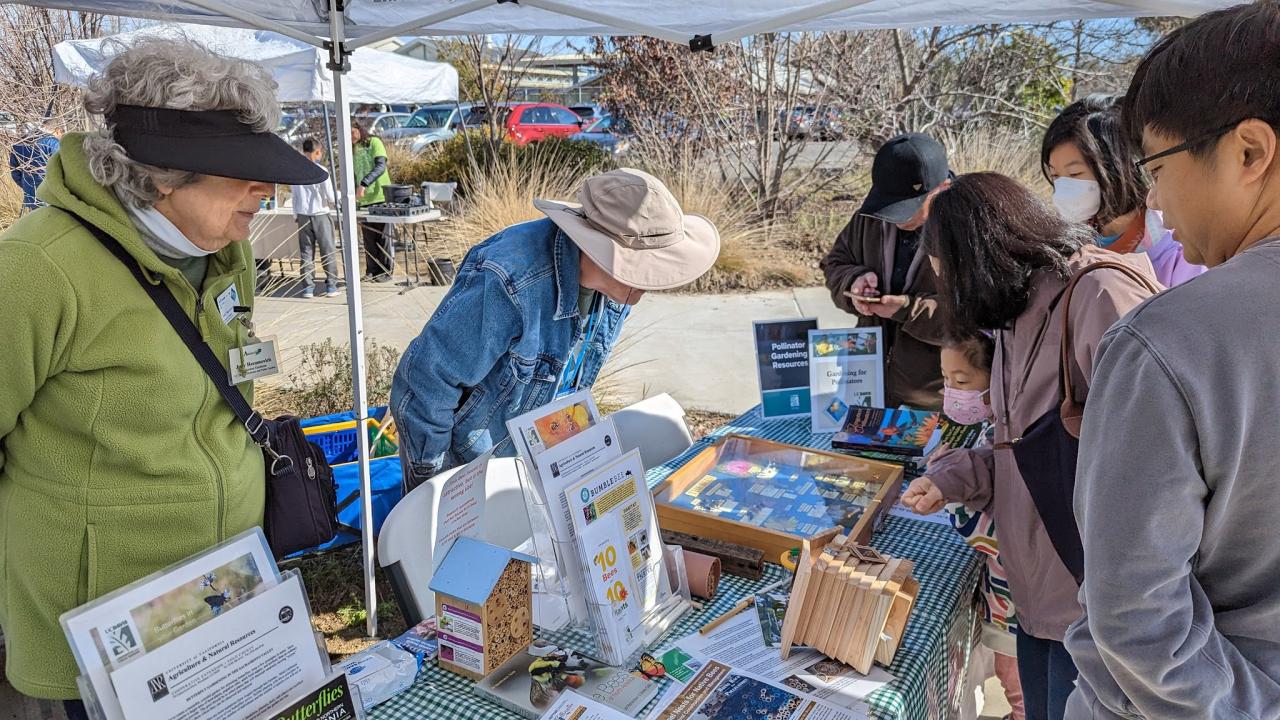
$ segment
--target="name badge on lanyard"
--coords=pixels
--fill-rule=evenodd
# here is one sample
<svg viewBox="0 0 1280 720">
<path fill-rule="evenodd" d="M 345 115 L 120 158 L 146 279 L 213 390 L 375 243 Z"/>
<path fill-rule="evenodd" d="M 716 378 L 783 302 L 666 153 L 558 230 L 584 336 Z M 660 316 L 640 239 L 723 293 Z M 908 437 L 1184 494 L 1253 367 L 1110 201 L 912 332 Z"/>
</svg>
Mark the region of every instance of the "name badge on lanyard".
<svg viewBox="0 0 1280 720">
<path fill-rule="evenodd" d="M 258 342 L 231 348 L 229 352 L 229 369 L 231 384 L 236 385 L 279 373 L 279 367 L 276 342 L 275 338 L 267 338 Z"/>
</svg>

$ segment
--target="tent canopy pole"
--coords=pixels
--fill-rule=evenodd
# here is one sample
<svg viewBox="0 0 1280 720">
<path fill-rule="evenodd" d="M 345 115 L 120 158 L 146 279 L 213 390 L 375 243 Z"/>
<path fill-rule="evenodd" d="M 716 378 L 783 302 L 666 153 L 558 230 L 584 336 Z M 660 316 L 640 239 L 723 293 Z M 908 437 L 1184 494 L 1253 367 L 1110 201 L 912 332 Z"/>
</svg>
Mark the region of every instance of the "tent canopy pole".
<svg viewBox="0 0 1280 720">
<path fill-rule="evenodd" d="M 365 587 L 366 629 L 368 638 L 377 636 L 377 595 L 374 571 L 375 551 L 370 470 L 370 441 L 366 431 L 368 412 L 366 365 L 356 229 L 356 212 L 350 107 L 344 96 L 343 77 L 349 66 L 343 50 L 344 18 L 338 7 L 339 0 L 329 0 L 332 43 L 328 46 L 331 56 L 329 66 L 332 71 L 337 134 L 339 185 L 341 192 L 340 228 L 347 275 L 347 299 L 352 365 L 354 413 L 357 421 L 358 465 L 360 479 L 363 571 Z"/>
</svg>

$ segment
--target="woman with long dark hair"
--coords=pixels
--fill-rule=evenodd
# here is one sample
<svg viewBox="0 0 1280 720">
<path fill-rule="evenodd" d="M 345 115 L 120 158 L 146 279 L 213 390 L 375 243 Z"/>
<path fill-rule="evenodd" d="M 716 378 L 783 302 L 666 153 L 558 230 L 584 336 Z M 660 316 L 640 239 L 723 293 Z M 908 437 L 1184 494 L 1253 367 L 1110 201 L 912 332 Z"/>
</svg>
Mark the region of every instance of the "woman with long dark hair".
<svg viewBox="0 0 1280 720">
<path fill-rule="evenodd" d="M 1030 493 L 1016 462 L 1011 446 L 1039 419 L 1058 407 L 1063 320 L 1059 301 L 1067 284 L 1079 270 L 1102 261 L 1121 261 L 1154 280 L 1153 270 L 1145 254 L 1119 256 L 1097 247 L 1087 226 L 1070 223 L 1016 181 L 991 172 L 961 176 L 935 197 L 925 229 L 924 247 L 939 274 L 939 304 L 958 335 L 989 331 L 995 336 L 990 395 L 996 426 L 995 447 L 945 452 L 930 465 L 929 475 L 913 482 L 902 501 L 918 513 L 933 513 L 950 501 L 990 514 L 1000 532 L 1000 552 L 1019 619 L 1018 660 L 1027 720 L 1061 719 L 1077 672 L 1062 643 L 1067 628 L 1081 613 L 1076 580 L 1056 551 Z M 1121 270 L 1101 269 L 1082 276 L 1070 303 L 1071 375 L 1078 400 L 1085 398 L 1099 341 L 1112 324 L 1151 294 Z"/>
<path fill-rule="evenodd" d="M 1103 95 L 1091 95 L 1067 106 L 1050 125 L 1042 141 L 1041 158 L 1042 172 L 1054 189 L 1054 204 L 1066 220 L 1087 224 L 1095 231 L 1097 244 L 1118 253 L 1147 253 L 1161 283 L 1167 287 L 1178 285 L 1202 273 L 1204 267 L 1187 262 L 1172 230 L 1165 227 L 1160 213 L 1147 207 L 1148 178 L 1135 164 L 1140 154 L 1123 130 L 1117 98 Z"/>
<path fill-rule="evenodd" d="M 352 123 L 353 165 L 357 187 L 357 205 L 362 209 L 375 204 L 385 202 L 384 187 L 391 182 L 386 150 L 380 138 L 370 134 L 368 126 L 362 122 Z M 361 222 L 360 226 L 361 240 L 366 250 L 366 272 L 364 279 L 387 283 L 392 279 L 394 259 L 393 241 L 387 224 Z"/>
</svg>

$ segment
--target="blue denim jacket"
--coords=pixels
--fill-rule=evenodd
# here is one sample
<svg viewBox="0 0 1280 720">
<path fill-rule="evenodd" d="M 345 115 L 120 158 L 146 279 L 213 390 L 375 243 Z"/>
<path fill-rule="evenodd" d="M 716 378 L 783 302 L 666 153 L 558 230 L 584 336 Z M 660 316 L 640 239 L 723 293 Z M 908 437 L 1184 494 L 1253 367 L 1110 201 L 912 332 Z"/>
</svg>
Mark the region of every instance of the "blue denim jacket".
<svg viewBox="0 0 1280 720">
<path fill-rule="evenodd" d="M 567 359 L 583 332 L 579 304 L 579 249 L 550 219 L 511 226 L 471 249 L 458 270 L 454 285 L 401 360 L 392 384 L 391 407 L 397 423 L 408 485 L 413 487 L 439 472 L 466 462 L 496 446 L 500 455 L 515 455 L 513 444 L 508 442 L 507 420 L 553 400 Z M 617 338 L 629 308 L 609 300 L 601 305 L 599 324 L 585 350 L 579 386 L 586 389 L 595 381 Z"/>
</svg>

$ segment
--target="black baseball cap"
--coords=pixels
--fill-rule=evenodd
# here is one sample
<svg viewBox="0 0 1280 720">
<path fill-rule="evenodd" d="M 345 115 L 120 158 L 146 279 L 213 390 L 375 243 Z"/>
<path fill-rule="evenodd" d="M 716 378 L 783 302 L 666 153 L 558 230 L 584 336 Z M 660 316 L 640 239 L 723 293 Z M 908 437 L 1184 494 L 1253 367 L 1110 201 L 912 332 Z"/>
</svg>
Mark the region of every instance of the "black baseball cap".
<svg viewBox="0 0 1280 720">
<path fill-rule="evenodd" d="M 196 111 L 126 105 L 118 105 L 107 115 L 106 120 L 112 128 L 114 139 L 134 161 L 157 167 L 244 180 L 296 185 L 313 185 L 327 180 L 328 173 L 273 133 L 256 131 L 242 121 L 235 110 L 216 110 Z"/>
<path fill-rule="evenodd" d="M 872 168 L 872 187 L 858 212 L 896 224 L 907 222 L 922 206 L 928 194 L 951 177 L 945 147 L 935 139 L 922 133 L 906 133 L 890 139 L 877 151 Z"/>
</svg>

